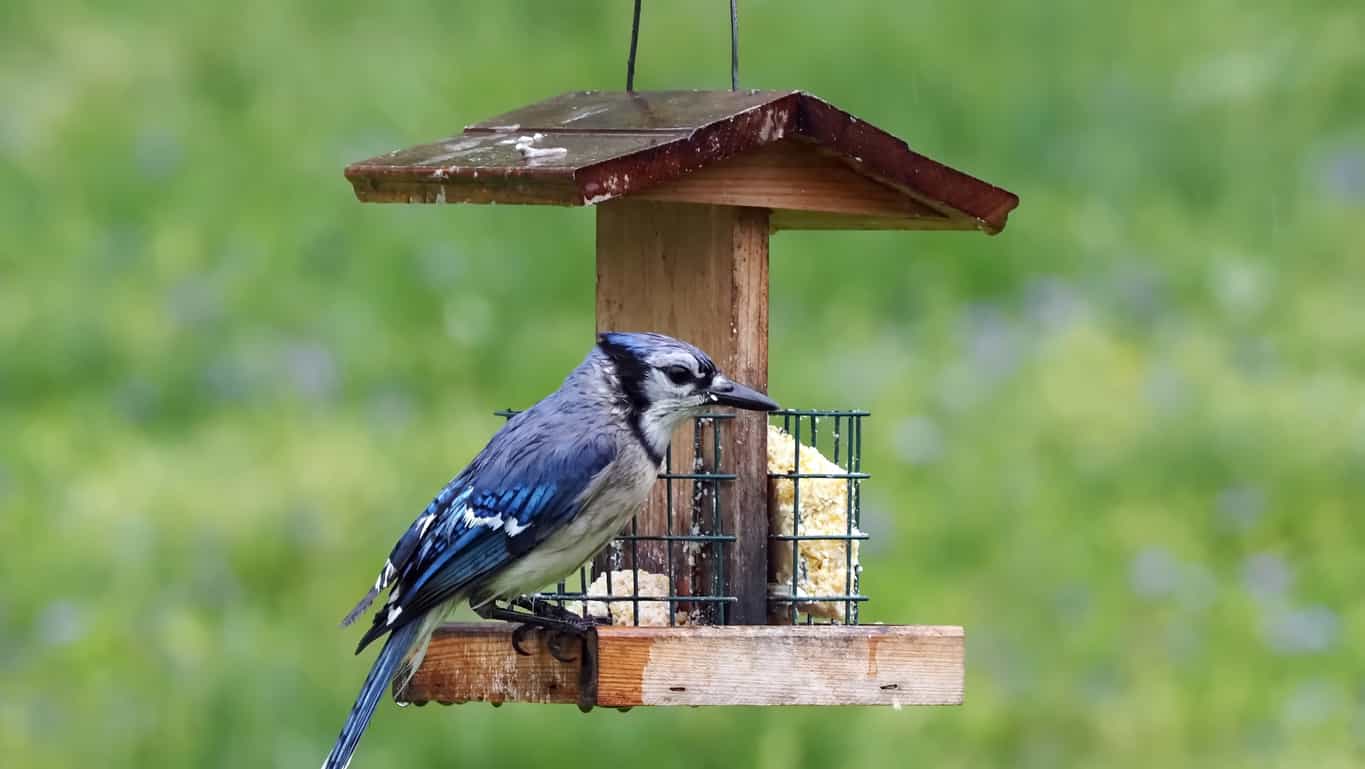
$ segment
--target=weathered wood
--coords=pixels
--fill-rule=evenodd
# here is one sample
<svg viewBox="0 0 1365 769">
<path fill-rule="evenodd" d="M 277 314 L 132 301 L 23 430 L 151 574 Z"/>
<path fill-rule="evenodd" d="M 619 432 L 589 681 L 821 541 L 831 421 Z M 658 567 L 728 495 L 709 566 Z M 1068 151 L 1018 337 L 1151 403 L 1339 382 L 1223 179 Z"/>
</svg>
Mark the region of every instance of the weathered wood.
<svg viewBox="0 0 1365 769">
<path fill-rule="evenodd" d="M 734 379 L 764 392 L 767 388 L 768 305 L 768 212 L 764 209 L 628 200 L 598 206 L 597 228 L 597 326 L 599 330 L 657 331 L 689 341 L 708 352 L 721 370 Z M 729 622 L 760 625 L 766 618 L 767 521 L 766 512 L 766 424 L 764 415 L 742 411 L 729 423 L 722 449 L 725 470 L 739 474 L 736 482 L 720 484 L 725 532 L 740 538 L 726 549 L 729 590 L 740 598 L 730 609 Z M 640 532 L 658 534 L 665 532 L 664 490 L 657 488 L 638 519 Z M 641 567 L 661 573 L 667 569 L 667 549 L 656 543 L 639 543 Z M 692 456 L 691 430 L 685 430 L 675 437 L 673 452 L 679 458 Z M 675 484 L 675 510 L 690 510 L 690 498 L 684 498 L 686 484 Z M 690 583 L 691 575 L 675 556 L 674 573 L 681 589 Z"/>
<path fill-rule="evenodd" d="M 462 134 L 350 164 L 345 172 L 360 200 L 370 202 L 441 202 L 594 205 L 621 198 L 656 193 L 659 186 L 679 182 L 675 195 L 686 189 L 699 194 L 708 177 L 687 177 L 778 143 L 800 140 L 845 164 L 837 179 L 847 181 L 847 174 L 865 177 L 864 202 L 886 211 L 885 215 L 861 218 L 858 228 L 1001 230 L 1018 199 L 1015 195 L 914 152 L 905 142 L 812 95 L 796 91 L 673 91 L 665 92 L 578 92 L 564 94 L 467 127 Z M 772 194 L 773 188 L 754 189 L 752 179 L 730 191 L 714 183 L 705 189 L 728 197 L 700 202 L 753 205 L 754 193 Z M 860 212 L 820 207 L 820 193 L 786 197 L 831 217 L 856 217 Z M 812 167 L 811 190 L 840 182 L 818 177 L 830 168 Z M 846 191 L 829 197 L 833 205 L 848 206 L 852 199 Z M 907 208 L 894 206 L 894 197 L 901 196 Z M 923 217 L 922 207 L 938 214 Z"/>
<path fill-rule="evenodd" d="M 881 183 L 855 170 L 843 159 L 821 151 L 817 145 L 796 140 L 784 140 L 710 165 L 699 170 L 637 193 L 635 199 L 771 208 L 780 211 L 822 212 L 835 222 L 844 216 L 872 217 L 913 227 L 917 220 L 929 220 L 929 226 L 963 228 L 964 222 L 950 222 L 946 216 L 903 192 Z"/>
<path fill-rule="evenodd" d="M 963 703 L 964 632 L 957 626 L 797 626 L 737 627 L 606 627 L 598 629 L 598 705 L 614 707 L 653 705 L 955 705 Z M 560 663 L 538 648 L 532 657 L 518 657 L 510 647 L 511 628 L 501 624 L 449 625 L 436 632 L 424 663 L 401 698 L 414 702 L 577 702 L 579 662 Z"/>
<path fill-rule="evenodd" d="M 832 214 L 810 211 L 773 209 L 770 221 L 772 231 L 797 230 L 891 230 L 914 231 L 951 231 L 963 229 L 962 221 L 957 219 L 926 217 L 913 217 L 860 216 L 848 214 Z"/>
<path fill-rule="evenodd" d="M 960 627 L 928 626 L 796 626 L 676 628 L 608 628 L 599 637 L 598 703 L 605 706 L 654 705 L 960 705 L 963 694 L 964 635 Z"/>
<path fill-rule="evenodd" d="M 395 695 L 398 700 L 418 704 L 434 701 L 445 703 L 486 702 L 577 703 L 579 694 L 579 663 L 564 663 L 553 658 L 539 636 L 533 634 L 522 644 L 531 656 L 518 655 L 511 646 L 514 625 L 506 623 L 447 624 L 436 630 L 419 669 L 402 692 Z"/>
</svg>

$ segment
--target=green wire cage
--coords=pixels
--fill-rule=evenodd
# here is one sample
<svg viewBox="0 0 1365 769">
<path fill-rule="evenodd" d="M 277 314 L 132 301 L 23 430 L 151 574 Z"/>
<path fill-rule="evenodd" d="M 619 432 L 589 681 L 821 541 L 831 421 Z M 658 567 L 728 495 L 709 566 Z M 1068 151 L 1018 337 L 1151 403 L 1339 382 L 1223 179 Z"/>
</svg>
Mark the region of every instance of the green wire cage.
<svg viewBox="0 0 1365 769">
<path fill-rule="evenodd" d="M 725 575 L 726 546 L 737 541 L 724 527 L 725 486 L 738 477 L 724 468 L 723 432 L 734 413 L 709 413 L 692 419 L 690 452 L 675 462 L 672 449 L 666 453 L 659 482 L 664 488 L 664 529 L 649 532 L 636 517 L 593 564 L 584 564 L 576 575 L 529 597 L 607 624 L 643 626 L 729 625 L 728 606 L 737 602 Z M 861 529 L 861 483 L 871 477 L 863 471 L 861 453 L 863 420 L 871 414 L 862 410 L 783 410 L 770 414 L 770 422 L 791 438 L 791 468 L 773 468 L 771 458 L 767 476 L 771 487 L 786 485 L 789 492 L 770 494 L 770 547 L 775 556 L 770 571 L 769 614 L 771 622 L 857 624 L 859 604 L 868 599 L 858 591 L 861 570 L 857 544 L 869 538 Z M 837 527 L 802 528 L 801 483 L 836 485 Z M 801 451 L 816 452 L 827 466 L 814 473 L 801 469 Z M 838 591 L 810 591 L 804 584 L 837 584 Z M 837 551 L 832 559 L 827 552 L 807 557 L 806 551 L 818 548 Z M 517 412 L 505 409 L 497 414 L 508 418 Z M 792 500 L 777 510 L 779 498 Z M 826 574 L 819 580 L 812 573 L 823 569 Z"/>
</svg>

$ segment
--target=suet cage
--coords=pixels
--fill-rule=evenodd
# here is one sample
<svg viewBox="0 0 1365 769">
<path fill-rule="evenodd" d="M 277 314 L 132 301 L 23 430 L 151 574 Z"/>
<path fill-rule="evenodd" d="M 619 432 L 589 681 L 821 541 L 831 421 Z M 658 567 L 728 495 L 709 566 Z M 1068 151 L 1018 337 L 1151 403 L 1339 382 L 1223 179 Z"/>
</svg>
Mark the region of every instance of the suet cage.
<svg viewBox="0 0 1365 769">
<path fill-rule="evenodd" d="M 859 604 L 868 599 L 858 591 L 861 573 L 860 544 L 869 537 L 861 528 L 861 483 L 869 477 L 862 467 L 863 422 L 870 412 L 859 410 L 783 410 L 773 417 L 782 427 L 769 430 L 769 622 L 858 624 Z"/>
<path fill-rule="evenodd" d="M 527 600 L 603 619 L 575 662 L 562 662 L 541 645 L 529 657 L 514 653 L 505 624 L 453 624 L 437 630 L 422 665 L 400 695 L 410 702 L 563 702 L 581 706 L 842 704 L 929 705 L 961 703 L 964 677 L 964 631 L 955 625 L 860 624 L 861 512 L 865 410 L 790 410 L 771 415 L 706 413 L 677 433 L 652 497 L 615 541 L 579 573 Z M 810 229 L 968 230 L 997 234 L 1018 202 L 1016 195 L 916 153 L 903 141 L 805 92 L 737 91 L 571 92 L 468 126 L 459 135 L 355 163 L 345 170 L 357 197 L 364 202 L 541 204 L 594 207 L 597 220 L 596 318 L 598 330 L 657 331 L 690 341 L 710 353 L 722 371 L 767 391 L 769 240 L 779 231 Z"/>
<path fill-rule="evenodd" d="M 672 449 L 667 450 L 659 480 L 664 488 L 663 530 L 653 532 L 636 517 L 602 554 L 551 589 L 528 596 L 533 604 L 541 601 L 609 625 L 662 626 L 729 624 L 728 607 L 739 599 L 730 591 L 725 572 L 725 547 L 737 538 L 724 530 L 724 485 L 737 477 L 725 471 L 722 448 L 724 427 L 735 414 L 710 412 L 692 419 L 689 451 L 675 462 Z M 861 482 L 871 477 L 862 470 L 861 451 L 863 421 L 870 413 L 862 410 L 783 410 L 771 414 L 768 451 L 769 515 L 769 617 L 772 624 L 858 623 L 858 604 L 868 599 L 858 591 L 861 570 L 858 545 L 869 536 L 861 530 Z M 808 501 L 814 488 L 816 522 L 802 513 L 802 483 L 806 483 Z M 517 412 L 505 409 L 496 413 L 508 418 Z"/>
<path fill-rule="evenodd" d="M 725 572 L 726 546 L 736 541 L 736 536 L 725 531 L 723 514 L 726 495 L 720 487 L 736 480 L 736 474 L 725 472 L 722 444 L 724 424 L 735 417 L 731 413 L 712 413 L 696 417 L 690 422 L 690 451 L 675 458 L 672 446 L 666 452 L 658 483 L 663 487 L 663 528 L 655 530 L 637 514 L 626 527 L 592 563 L 581 566 L 577 574 L 560 581 L 553 589 L 530 595 L 532 603 L 545 601 L 565 610 L 610 625 L 661 626 L 728 624 L 728 606 L 739 600 L 730 591 Z M 508 417 L 517 412 L 507 409 L 497 414 Z"/>
</svg>

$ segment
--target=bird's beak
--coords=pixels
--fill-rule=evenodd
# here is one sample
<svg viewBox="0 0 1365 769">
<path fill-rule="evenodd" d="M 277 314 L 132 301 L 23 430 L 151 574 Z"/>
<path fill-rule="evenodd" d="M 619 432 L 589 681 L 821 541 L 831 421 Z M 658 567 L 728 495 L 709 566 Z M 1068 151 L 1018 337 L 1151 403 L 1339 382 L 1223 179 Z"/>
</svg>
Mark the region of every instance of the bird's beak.
<svg viewBox="0 0 1365 769">
<path fill-rule="evenodd" d="M 716 375 L 707 391 L 712 402 L 720 405 L 733 407 L 746 410 L 763 411 L 774 411 L 780 408 L 778 404 L 760 392 L 741 384 L 732 381 L 721 375 Z"/>
</svg>

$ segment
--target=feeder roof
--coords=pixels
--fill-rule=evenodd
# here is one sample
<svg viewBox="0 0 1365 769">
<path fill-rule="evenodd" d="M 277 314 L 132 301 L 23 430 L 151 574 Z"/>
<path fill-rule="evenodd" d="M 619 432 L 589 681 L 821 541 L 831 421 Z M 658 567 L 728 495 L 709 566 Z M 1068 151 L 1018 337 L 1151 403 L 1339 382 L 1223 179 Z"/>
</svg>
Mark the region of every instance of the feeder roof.
<svg viewBox="0 0 1365 769">
<path fill-rule="evenodd" d="M 570 92 L 466 127 L 460 135 L 354 163 L 344 170 L 359 200 L 371 202 L 438 202 L 594 205 L 623 197 L 770 208 L 773 229 L 949 229 L 1000 232 L 1018 196 L 912 151 L 904 141 L 809 94 L 798 91 L 718 91 L 606 92 Z"/>
</svg>

